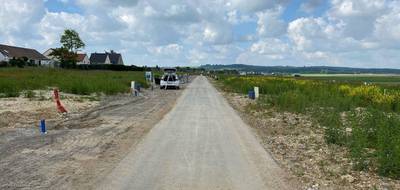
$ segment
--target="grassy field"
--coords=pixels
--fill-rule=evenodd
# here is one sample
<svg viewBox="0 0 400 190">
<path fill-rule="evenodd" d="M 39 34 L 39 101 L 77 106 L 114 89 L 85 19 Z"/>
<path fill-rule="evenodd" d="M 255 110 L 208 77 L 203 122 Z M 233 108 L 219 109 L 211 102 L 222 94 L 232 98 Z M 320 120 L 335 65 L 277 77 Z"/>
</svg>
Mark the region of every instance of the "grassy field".
<svg viewBox="0 0 400 190">
<path fill-rule="evenodd" d="M 395 86 L 400 85 L 400 75 L 386 74 L 302 74 L 302 79 L 319 80 L 323 80 L 333 82 L 357 83 L 361 84 L 365 82 L 367 83 L 376 84 L 387 86 Z"/>
<path fill-rule="evenodd" d="M 220 76 L 220 81 L 226 90 L 245 94 L 255 86 L 260 87 L 261 98 L 258 100 L 257 109 L 266 109 L 273 108 L 279 111 L 286 111 L 310 115 L 315 120 L 314 122 L 325 129 L 325 139 L 327 143 L 348 147 L 350 156 L 355 164 L 354 168 L 358 170 L 373 170 L 384 176 L 388 176 L 394 178 L 400 179 L 400 87 L 396 86 L 390 88 L 380 85 L 368 85 L 360 84 L 360 80 L 356 81 L 348 82 L 344 80 L 340 82 L 335 82 L 313 78 L 285 78 L 256 76 L 252 77 L 240 77 Z M 393 80 L 390 77 L 382 80 Z M 335 80 L 340 77 L 336 76 Z"/>
<path fill-rule="evenodd" d="M 72 70 L 60 69 L 38 68 L 0 68 L 0 97 L 12 97 L 19 96 L 21 92 L 30 92 L 33 90 L 46 89 L 56 87 L 60 89 L 61 91 L 74 94 L 87 95 L 94 93 L 114 94 L 122 92 L 129 92 L 130 88 L 130 81 L 138 81 L 145 87 L 147 86 L 144 77 L 144 72 L 135 72 L 129 71 L 125 72 L 121 71 L 92 71 Z"/>
</svg>

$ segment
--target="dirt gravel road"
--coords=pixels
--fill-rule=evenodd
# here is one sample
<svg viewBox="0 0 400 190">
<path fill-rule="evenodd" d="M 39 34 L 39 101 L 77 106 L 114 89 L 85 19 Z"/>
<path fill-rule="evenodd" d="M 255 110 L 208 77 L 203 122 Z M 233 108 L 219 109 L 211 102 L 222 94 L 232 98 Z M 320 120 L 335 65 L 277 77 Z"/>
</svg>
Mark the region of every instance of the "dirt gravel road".
<svg viewBox="0 0 400 190">
<path fill-rule="evenodd" d="M 177 102 L 175 106 L 148 134 L 119 164 L 106 178 L 100 179 L 98 185 L 95 189 L 133 189 L 137 190 L 146 189 L 239 189 L 247 190 L 268 189 L 296 189 L 295 184 L 258 142 L 250 129 L 226 101 L 208 81 L 205 77 L 201 76 L 195 79 L 187 88 Z"/>
</svg>

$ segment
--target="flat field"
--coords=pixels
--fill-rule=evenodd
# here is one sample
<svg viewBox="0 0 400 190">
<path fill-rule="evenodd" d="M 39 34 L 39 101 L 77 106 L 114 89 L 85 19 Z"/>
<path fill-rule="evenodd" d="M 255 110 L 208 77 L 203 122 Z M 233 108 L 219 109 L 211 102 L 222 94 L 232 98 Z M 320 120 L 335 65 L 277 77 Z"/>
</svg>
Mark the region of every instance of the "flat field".
<svg viewBox="0 0 400 190">
<path fill-rule="evenodd" d="M 22 94 L 28 97 L 34 95 L 32 91 L 35 90 L 43 90 L 56 87 L 60 89 L 61 91 L 74 94 L 85 95 L 96 93 L 103 93 L 108 95 L 125 92 L 129 92 L 130 88 L 130 81 L 137 81 L 145 87 L 147 86 L 144 77 L 144 72 L 126 71 L 95 71 L 73 70 L 61 69 L 39 68 L 0 68 L 0 97 L 16 97 Z"/>
<path fill-rule="evenodd" d="M 302 73 L 301 78 L 305 79 L 318 80 L 323 80 L 340 82 L 357 83 L 365 83 L 363 82 L 382 85 L 389 86 L 393 86 L 400 85 L 400 75 L 392 74 L 303 74 Z"/>
<path fill-rule="evenodd" d="M 399 76 L 384 76 L 380 75 L 370 76 L 360 76 L 337 75 L 331 76 L 283 77 L 248 76 L 220 76 L 219 81 L 225 91 L 245 94 L 255 86 L 260 87 L 261 96 L 253 106 L 252 111 L 273 109 L 279 112 L 287 112 L 304 115 L 311 117 L 315 126 L 323 129 L 326 143 L 347 148 L 349 157 L 355 170 L 372 171 L 383 176 L 399 179 L 400 173 L 400 85 L 389 86 L 377 83 L 364 84 L 364 82 L 390 82 L 395 83 L 399 82 Z"/>
</svg>

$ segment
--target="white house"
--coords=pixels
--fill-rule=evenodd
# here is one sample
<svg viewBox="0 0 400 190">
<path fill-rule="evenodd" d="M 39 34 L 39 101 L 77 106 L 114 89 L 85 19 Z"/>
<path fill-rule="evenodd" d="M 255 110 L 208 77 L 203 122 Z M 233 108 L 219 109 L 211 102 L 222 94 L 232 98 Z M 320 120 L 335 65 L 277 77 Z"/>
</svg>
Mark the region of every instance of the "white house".
<svg viewBox="0 0 400 190">
<path fill-rule="evenodd" d="M 77 59 L 77 63 L 78 65 L 83 64 L 87 65 L 91 63 L 90 62 L 89 58 L 86 53 L 78 53 L 77 56 L 78 56 Z"/>
<path fill-rule="evenodd" d="M 49 59 L 37 51 L 33 49 L 12 46 L 0 44 L 0 61 L 5 61 L 7 62 L 12 59 L 27 59 L 30 63 L 38 65 L 46 64 L 47 63 Z"/>
<path fill-rule="evenodd" d="M 58 58 L 54 57 L 56 56 L 49 55 L 54 51 L 53 48 L 51 48 L 47 50 L 42 54 L 49 59 L 48 63 L 47 64 L 48 66 L 53 67 L 57 65 L 59 61 Z"/>
<path fill-rule="evenodd" d="M 7 62 L 8 60 L 8 58 L 4 55 L 3 54 L 0 50 L 0 62 L 4 62 L 3 61 Z"/>
</svg>

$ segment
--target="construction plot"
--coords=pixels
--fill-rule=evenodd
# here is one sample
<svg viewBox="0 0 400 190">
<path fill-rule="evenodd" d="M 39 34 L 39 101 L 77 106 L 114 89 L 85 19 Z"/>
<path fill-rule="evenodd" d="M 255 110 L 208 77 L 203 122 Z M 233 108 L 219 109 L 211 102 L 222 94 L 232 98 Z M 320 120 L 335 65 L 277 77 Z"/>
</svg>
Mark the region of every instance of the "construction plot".
<svg viewBox="0 0 400 190">
<path fill-rule="evenodd" d="M 86 189 L 94 184 L 96 178 L 105 174 L 132 148 L 173 106 L 182 91 L 166 91 L 155 89 L 154 91 L 146 90 L 142 91 L 140 95 L 136 97 L 127 94 L 104 97 L 101 101 L 92 100 L 78 96 L 72 96 L 68 98 L 63 98 L 63 103 L 69 112 L 66 116 L 57 113 L 54 103 L 51 99 L 51 93 L 49 100 L 29 100 L 25 98 L 0 99 L 0 156 L 0 189 Z M 48 130 L 46 135 L 39 133 L 39 122 L 40 118 L 45 118 Z"/>
</svg>

